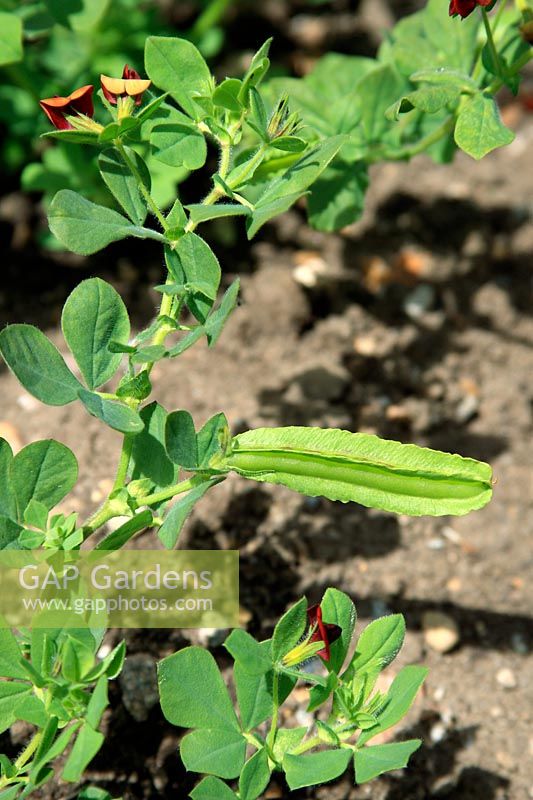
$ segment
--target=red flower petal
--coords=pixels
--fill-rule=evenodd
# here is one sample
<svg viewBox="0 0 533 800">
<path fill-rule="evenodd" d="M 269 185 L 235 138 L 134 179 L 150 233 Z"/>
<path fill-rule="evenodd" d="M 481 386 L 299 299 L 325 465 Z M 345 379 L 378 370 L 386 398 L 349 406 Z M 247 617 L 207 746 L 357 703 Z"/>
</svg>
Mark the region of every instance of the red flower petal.
<svg viewBox="0 0 533 800">
<path fill-rule="evenodd" d="M 123 69 L 122 78 L 128 80 L 140 80 L 141 78 L 140 74 L 132 68 L 126 63 Z"/>
<path fill-rule="evenodd" d="M 464 19 L 468 16 L 475 10 L 476 6 L 488 6 L 492 4 L 493 0 L 450 0 L 449 12 L 450 16 L 460 16 Z"/>
<path fill-rule="evenodd" d="M 307 612 L 310 626 L 316 628 L 311 636 L 310 642 L 315 642 L 320 641 L 324 642 L 324 648 L 317 653 L 326 661 L 330 661 L 330 645 L 334 642 L 341 636 L 342 630 L 338 625 L 331 623 L 325 623 L 322 619 L 322 610 L 319 603 L 308 608 Z"/>
<path fill-rule="evenodd" d="M 93 89 L 93 85 L 86 85 L 76 90 L 66 97 L 60 97 L 58 96 L 41 100 L 40 105 L 54 127 L 60 130 L 66 130 L 74 128 L 66 118 L 66 115 L 80 113 L 92 118 L 94 111 L 92 97 Z"/>
</svg>

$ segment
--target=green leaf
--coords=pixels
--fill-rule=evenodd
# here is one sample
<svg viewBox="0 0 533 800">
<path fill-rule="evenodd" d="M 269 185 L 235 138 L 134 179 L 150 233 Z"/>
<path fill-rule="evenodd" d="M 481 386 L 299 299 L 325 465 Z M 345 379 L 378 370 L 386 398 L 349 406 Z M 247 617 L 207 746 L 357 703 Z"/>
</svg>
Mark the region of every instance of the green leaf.
<svg viewBox="0 0 533 800">
<path fill-rule="evenodd" d="M 15 324 L 5 328 L 0 333 L 0 351 L 8 366 L 28 392 L 47 405 L 65 405 L 76 399 L 78 391 L 81 385 L 68 368 L 58 350 L 39 329 L 27 324 Z"/>
<path fill-rule="evenodd" d="M 12 519 L 8 517 L 0 515 L 0 550 L 14 548 L 19 550 L 17 542 L 22 530 L 21 526 Z"/>
<path fill-rule="evenodd" d="M 478 91 L 478 86 L 474 80 L 468 74 L 457 69 L 446 67 L 439 67 L 419 70 L 409 76 L 409 80 L 416 83 L 423 82 L 438 85 L 452 86 L 461 92 L 465 92 L 469 93 Z"/>
<path fill-rule="evenodd" d="M 41 138 L 58 140 L 66 143 L 98 145 L 99 138 L 98 133 L 90 131 L 74 130 L 66 129 L 68 130 L 56 130 L 48 131 L 41 135 Z M 43 174 L 45 181 L 49 181 L 51 176 L 44 173 Z M 55 186 L 54 182 L 51 187 Z"/>
<path fill-rule="evenodd" d="M 207 206 L 201 203 L 185 206 L 189 212 L 191 221 L 196 224 L 206 221 L 219 218 L 242 215 L 248 215 L 251 213 L 249 207 L 235 203 L 223 203 Z"/>
<path fill-rule="evenodd" d="M 20 701 L 16 703 L 16 707 L 15 711 L 17 719 L 23 720 L 41 728 L 47 724 L 49 718 L 47 710 L 44 703 L 33 694 L 24 696 Z"/>
<path fill-rule="evenodd" d="M 505 126 L 501 119 L 495 99 L 480 92 L 467 100 L 461 108 L 458 116 L 454 134 L 456 143 L 460 148 L 474 159 L 479 160 L 496 148 L 510 144 L 515 139 L 515 134 Z"/>
<path fill-rule="evenodd" d="M 211 97 L 213 89 L 213 83 L 209 69 L 201 54 L 192 43 L 184 39 L 177 38 L 152 36 L 147 39 L 145 49 L 145 66 L 147 74 L 156 86 L 166 92 L 183 108 L 186 113 L 194 119 L 200 119 L 202 115 L 200 108 L 193 98 L 197 96 Z"/>
<path fill-rule="evenodd" d="M 294 202 L 306 192 L 309 187 L 327 167 L 346 140 L 344 136 L 337 136 L 323 141 L 310 149 L 287 170 L 283 175 L 269 183 L 266 189 L 257 200 L 253 211 L 247 222 L 248 237 L 250 240 L 268 220 L 288 209 Z"/>
<path fill-rule="evenodd" d="M 78 32 L 85 32 L 95 27 L 106 12 L 110 4 L 110 0 L 78 0 L 74 3 L 69 4 L 59 0 L 45 0 L 46 5 L 50 13 L 59 24 Z"/>
<path fill-rule="evenodd" d="M 482 462 L 409 444 L 405 445 L 366 434 L 356 434 L 336 429 L 325 430 L 317 428 L 288 427 L 284 428 L 264 428 L 240 434 L 233 439 L 233 453 L 226 459 L 225 466 L 248 478 L 284 485 L 298 492 L 312 496 L 324 496 L 332 500 L 351 501 L 388 511 L 413 515 L 463 514 L 482 507 L 489 501 L 492 493 L 490 466 Z"/>
<path fill-rule="evenodd" d="M 95 546 L 94 550 L 120 550 L 135 534 L 152 526 L 153 516 L 150 510 L 146 509 L 120 526 L 103 539 Z"/>
<path fill-rule="evenodd" d="M 47 718 L 44 724 L 44 729 L 41 733 L 40 741 L 37 749 L 35 753 L 35 760 L 38 764 L 45 761 L 48 752 L 54 741 L 58 728 L 58 718 L 54 716 Z"/>
<path fill-rule="evenodd" d="M 369 183 L 368 168 L 364 162 L 352 162 L 344 159 L 341 153 L 328 167 L 314 183 L 309 197 L 307 210 L 309 222 L 314 228 L 324 231 L 335 231 L 353 223 L 360 218 L 364 208 L 365 194 Z"/>
<path fill-rule="evenodd" d="M 242 111 L 242 105 L 239 99 L 239 95 L 242 87 L 242 81 L 234 78 L 227 78 L 217 86 L 213 94 L 213 102 L 215 106 L 229 110 L 238 114 Z"/>
<path fill-rule="evenodd" d="M 117 387 L 116 396 L 127 401 L 132 400 L 140 401 L 144 400 L 151 394 L 152 388 L 148 370 L 142 370 L 131 378 L 124 376 Z"/>
<path fill-rule="evenodd" d="M 235 661 L 233 672 L 241 721 L 245 731 L 251 730 L 259 725 L 271 716 L 273 707 L 272 684 L 272 672 L 260 675 L 250 673 L 242 661 Z M 264 646 L 265 642 L 260 644 Z"/>
<path fill-rule="evenodd" d="M 137 480 L 148 477 L 154 484 L 154 491 L 174 484 L 178 481 L 179 470 L 167 455 L 165 447 L 165 428 L 168 414 L 165 409 L 158 403 L 154 401 L 140 410 L 140 417 L 144 424 L 144 429 L 133 439 L 132 454 L 131 480 Z"/>
<path fill-rule="evenodd" d="M 24 512 L 23 519 L 24 524 L 37 528 L 40 530 L 47 530 L 48 510 L 44 504 L 32 498 Z"/>
<path fill-rule="evenodd" d="M 294 755 L 288 754 L 283 758 L 282 766 L 286 774 L 287 782 L 291 790 L 320 784 L 333 780 L 343 774 L 351 760 L 351 750 L 328 750 L 326 751 L 304 755 Z"/>
<path fill-rule="evenodd" d="M 31 690 L 30 684 L 14 681 L 0 681 L 0 733 L 9 728 L 16 718 L 16 704 L 18 700 L 29 694 Z"/>
<path fill-rule="evenodd" d="M 0 12 L 0 66 L 16 63 L 23 59 L 23 41 L 22 37 L 23 33 L 22 22 L 20 18 L 15 14 L 4 12 Z"/>
<path fill-rule="evenodd" d="M 308 624 L 307 609 L 307 601 L 304 596 L 284 614 L 278 622 L 275 627 L 273 635 L 271 648 L 273 661 L 277 662 L 296 645 L 302 636 Z"/>
<path fill-rule="evenodd" d="M 322 600 L 321 605 L 324 622 L 338 625 L 341 629 L 341 636 L 330 645 L 330 659 L 328 663 L 328 668 L 337 674 L 341 669 L 349 649 L 357 618 L 355 606 L 351 599 L 344 593 L 334 588 L 327 588 Z"/>
<path fill-rule="evenodd" d="M 379 143 L 390 126 L 385 114 L 387 110 L 401 93 L 405 86 L 405 82 L 394 67 L 390 65 L 386 65 L 374 69 L 363 78 L 358 85 L 358 99 L 361 111 L 361 128 L 366 142 L 370 144 Z"/>
<path fill-rule="evenodd" d="M 108 679 L 107 675 L 102 675 L 98 680 L 90 698 L 85 715 L 86 721 L 93 729 L 97 728 L 100 722 L 102 715 L 108 704 Z"/>
<path fill-rule="evenodd" d="M 55 195 L 48 212 L 49 228 L 62 245 L 73 252 L 82 255 L 90 255 L 102 249 L 111 243 L 130 236 L 141 238 L 152 238 L 165 243 L 165 238 L 162 234 L 147 228 L 132 225 L 127 218 L 111 209 L 93 203 L 71 190 L 61 190 Z"/>
<path fill-rule="evenodd" d="M 116 149 L 110 148 L 103 151 L 98 158 L 98 163 L 101 175 L 108 188 L 133 223 L 140 226 L 145 222 L 147 215 L 147 207 L 136 179 Z M 144 161 L 132 148 L 124 147 L 127 155 L 134 164 L 148 192 L 151 187 L 151 177 Z"/>
<path fill-rule="evenodd" d="M 218 340 L 227 321 L 237 305 L 237 301 L 240 288 L 240 281 L 237 277 L 226 291 L 218 307 L 210 314 L 205 323 L 204 328 L 208 341 L 209 347 L 213 347 Z"/>
<path fill-rule="evenodd" d="M 352 660 L 351 665 L 357 673 L 366 672 L 382 671 L 395 659 L 402 647 L 405 635 L 405 622 L 402 614 L 392 614 L 373 621 L 364 629 L 357 642 L 356 650 Z"/>
<path fill-rule="evenodd" d="M 164 118 L 153 127 L 150 136 L 150 141 L 155 158 L 168 166 L 183 167 L 188 170 L 196 170 L 201 168 L 205 163 L 207 156 L 207 146 L 204 136 L 197 127 L 188 117 L 177 110 L 169 108 Z"/>
<path fill-rule="evenodd" d="M 264 748 L 254 753 L 251 757 L 245 764 L 242 770 L 239 781 L 239 794 L 240 800 L 256 800 L 262 793 L 269 783 L 271 771 L 269 767 L 269 761 L 267 749 Z"/>
<path fill-rule="evenodd" d="M 142 431 L 144 427 L 143 422 L 138 413 L 128 406 L 118 402 L 104 398 L 94 393 L 81 388 L 78 394 L 81 401 L 89 413 L 105 422 L 109 427 L 126 434 L 136 434 Z"/>
<path fill-rule="evenodd" d="M 61 774 L 62 779 L 69 782 L 76 782 L 80 780 L 87 766 L 100 749 L 104 740 L 104 734 L 94 730 L 88 723 L 84 723 L 81 728 Z"/>
<path fill-rule="evenodd" d="M 370 746 L 355 751 L 354 758 L 356 783 L 361 784 L 371 780 L 386 772 L 403 768 L 407 766 L 410 757 L 423 743 L 418 739 L 401 742 Z"/>
<path fill-rule="evenodd" d="M 246 751 L 246 741 L 242 734 L 233 730 L 226 730 L 202 728 L 189 733 L 181 740 L 180 751 L 181 758 L 186 769 L 197 772 L 213 774 L 221 778 L 231 779 L 237 777 L 240 773 L 244 763 Z"/>
<path fill-rule="evenodd" d="M 239 661 L 246 672 L 255 675 L 262 675 L 272 669 L 273 665 L 269 652 L 249 634 L 244 630 L 235 628 L 225 640 L 224 645 L 235 661 Z"/>
<path fill-rule="evenodd" d="M 117 677 L 122 670 L 124 664 L 126 652 L 125 642 L 121 641 L 112 651 L 84 675 L 84 683 L 89 683 L 98 679 L 104 675 L 109 679 L 113 679 Z"/>
<path fill-rule="evenodd" d="M 218 778 L 210 776 L 205 778 L 191 791 L 190 796 L 194 800 L 237 800 L 237 795 L 222 781 Z"/>
<path fill-rule="evenodd" d="M 239 731 L 239 724 L 231 700 L 214 658 L 209 652 L 198 647 L 187 647 L 161 661 L 158 666 L 160 700 L 163 713 L 167 720 L 177 726 L 192 728 L 206 728 Z"/>
<path fill-rule="evenodd" d="M 13 485 L 16 496 L 20 520 L 31 500 L 35 500 L 41 503 L 49 510 L 64 498 L 71 490 L 76 482 L 78 474 L 78 466 L 75 456 L 69 448 L 54 440 L 43 440 L 31 444 L 23 448 L 15 457 L 13 463 Z"/>
<path fill-rule="evenodd" d="M 187 233 L 178 242 L 174 250 L 167 249 L 165 255 L 170 274 L 177 283 L 188 284 L 202 284 L 202 293 L 194 293 L 187 298 L 187 306 L 191 312 L 200 322 L 204 323 L 216 297 L 218 288 L 220 283 L 221 273 L 219 262 L 208 244 L 195 233 Z"/>
<path fill-rule="evenodd" d="M 268 38 L 254 55 L 246 72 L 243 78 L 239 98 L 245 104 L 248 100 L 248 96 L 250 89 L 258 85 L 261 81 L 268 69 L 270 64 L 268 56 L 272 38 Z"/>
<path fill-rule="evenodd" d="M 180 410 L 168 414 L 166 422 L 165 433 L 165 445 L 168 456 L 172 462 L 187 469 L 192 470 L 196 469 L 198 465 L 198 455 L 197 440 L 194 422 L 190 413 L 184 410 Z"/>
<path fill-rule="evenodd" d="M 410 76 L 414 71 L 442 68 L 456 70 L 465 73 L 471 72 L 476 50 L 476 42 L 480 21 L 479 15 L 475 14 L 457 24 L 456 20 L 450 19 L 448 12 L 449 6 L 441 0 L 430 0 L 423 10 L 405 18 L 395 25 L 379 54 L 380 60 L 391 60 L 405 76 Z"/>
<path fill-rule="evenodd" d="M 377 714 L 378 724 L 370 729 L 362 731 L 357 743 L 359 747 L 366 743 L 371 738 L 397 724 L 405 715 L 413 703 L 417 693 L 428 673 L 428 668 L 412 665 L 403 668 L 395 678 L 388 691 L 383 704 Z"/>
<path fill-rule="evenodd" d="M 43 755 L 42 759 L 34 765 L 32 772 L 38 771 L 45 763 L 53 760 L 64 752 L 73 736 L 82 724 L 78 722 L 69 727 L 65 728 L 52 745 Z"/>
<path fill-rule="evenodd" d="M 432 85 L 426 86 L 404 95 L 390 106 L 385 113 L 388 120 L 398 120 L 401 114 L 412 110 L 416 108 L 426 113 L 433 114 L 450 105 L 457 102 L 460 96 L 460 89 L 453 85 L 442 84 L 444 85 Z"/>
<path fill-rule="evenodd" d="M 158 531 L 158 537 L 166 548 L 170 549 L 174 548 L 178 541 L 185 522 L 196 504 L 214 484 L 213 480 L 208 480 L 196 486 L 184 495 L 178 498 L 172 507 Z"/>
<path fill-rule="evenodd" d="M 227 454 L 229 443 L 230 445 L 231 436 L 227 419 L 223 413 L 218 413 L 209 419 L 200 430 L 197 435 L 197 448 L 198 452 L 197 461 L 199 470 L 217 468 L 221 458 Z"/>
<path fill-rule="evenodd" d="M 80 283 L 69 296 L 64 306 L 62 314 L 62 328 L 65 339 L 78 365 L 89 388 L 95 389 L 107 382 L 116 373 L 123 355 L 109 351 L 110 341 L 127 344 L 130 333 L 130 324 L 127 310 L 120 296 L 112 286 L 99 278 L 91 278 Z"/>
<path fill-rule="evenodd" d="M 125 117 L 119 121 L 115 121 L 107 124 L 98 136 L 98 142 L 101 144 L 105 144 L 123 136 L 138 127 L 140 124 L 139 118 L 130 116 L 129 117 Z"/>
<path fill-rule="evenodd" d="M 22 658 L 22 654 L 16 638 L 9 628 L 0 627 L 0 673 L 1 677 L 28 679 L 27 671 L 20 665 Z"/>
<path fill-rule="evenodd" d="M 307 734 L 308 728 L 307 726 L 292 728 L 281 728 L 277 730 L 273 750 L 274 757 L 277 762 L 282 761 L 285 755 L 300 745 Z"/>
<path fill-rule="evenodd" d="M 12 474 L 13 454 L 9 443 L 4 439 L 0 438 L 0 486 L 3 488 L 0 492 L 0 517 L 5 517 L 13 519 L 17 519 L 16 501 L 12 481 Z"/>
</svg>

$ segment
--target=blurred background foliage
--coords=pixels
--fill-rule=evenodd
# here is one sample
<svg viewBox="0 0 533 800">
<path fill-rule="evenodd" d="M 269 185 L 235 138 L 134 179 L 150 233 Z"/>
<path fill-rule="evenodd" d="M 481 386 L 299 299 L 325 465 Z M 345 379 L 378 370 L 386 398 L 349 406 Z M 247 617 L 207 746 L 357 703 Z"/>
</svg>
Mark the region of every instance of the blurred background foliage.
<svg viewBox="0 0 533 800">
<path fill-rule="evenodd" d="M 212 58 L 219 52 L 223 41 L 222 17 L 233 0 L 198 0 L 194 2 L 164 4 L 148 0 L 46 0 L 39 2 L 12 0 L 0 0 L 0 151 L 4 177 L 15 185 L 20 180 L 23 189 L 51 195 L 60 188 L 81 189 L 93 199 L 104 203 L 109 201 L 96 169 L 79 148 L 63 144 L 50 147 L 38 137 L 50 128 L 38 105 L 38 99 L 55 95 L 68 95 L 74 88 L 90 83 L 98 85 L 100 74 L 120 75 L 125 62 L 142 71 L 144 43 L 147 34 L 173 34 L 177 28 L 200 48 L 206 57 Z M 176 178 L 158 162 L 153 162 L 156 173 L 155 195 L 164 207 L 173 199 Z"/>
</svg>

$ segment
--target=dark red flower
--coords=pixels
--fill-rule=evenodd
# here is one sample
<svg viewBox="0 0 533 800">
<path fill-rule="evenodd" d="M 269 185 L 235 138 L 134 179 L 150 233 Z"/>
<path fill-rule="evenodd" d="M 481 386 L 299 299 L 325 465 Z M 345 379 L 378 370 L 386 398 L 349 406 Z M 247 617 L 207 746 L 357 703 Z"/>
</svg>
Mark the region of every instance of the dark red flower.
<svg viewBox="0 0 533 800">
<path fill-rule="evenodd" d="M 104 75 L 100 76 L 102 91 L 106 99 L 113 105 L 117 105 L 119 98 L 132 97 L 136 105 L 140 105 L 143 93 L 152 85 L 150 80 L 141 79 L 140 74 L 126 64 L 123 69 L 122 78 L 114 78 Z"/>
<path fill-rule="evenodd" d="M 93 85 L 87 85 L 73 91 L 68 97 L 61 97 L 57 96 L 41 100 L 40 105 L 54 127 L 60 130 L 66 130 L 73 129 L 75 125 L 66 117 L 70 116 L 83 115 L 87 117 L 92 118 L 94 111 L 92 96 L 93 92 Z"/>
<path fill-rule="evenodd" d="M 450 0 L 449 12 L 450 16 L 460 16 L 464 19 L 474 11 L 477 6 L 488 6 L 492 4 L 494 0 Z"/>
<path fill-rule="evenodd" d="M 322 610 L 319 604 L 315 604 L 307 609 L 307 613 L 310 626 L 314 629 L 309 641 L 311 643 L 321 641 L 324 643 L 324 648 L 317 653 L 326 661 L 330 661 L 330 645 L 334 642 L 341 636 L 342 630 L 338 625 L 331 623 L 325 623 L 322 619 Z"/>
</svg>

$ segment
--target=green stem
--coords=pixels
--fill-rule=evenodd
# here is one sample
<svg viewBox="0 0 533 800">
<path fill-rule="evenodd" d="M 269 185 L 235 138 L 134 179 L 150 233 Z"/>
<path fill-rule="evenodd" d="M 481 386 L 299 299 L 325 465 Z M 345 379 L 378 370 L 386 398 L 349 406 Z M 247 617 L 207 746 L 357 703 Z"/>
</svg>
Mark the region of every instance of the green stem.
<svg viewBox="0 0 533 800">
<path fill-rule="evenodd" d="M 231 144 L 220 142 L 220 161 L 218 173 L 223 180 L 227 176 L 231 162 Z M 224 196 L 224 190 L 217 186 L 216 185 L 203 200 L 201 205 L 208 206 L 213 205 Z M 199 223 L 189 220 L 185 228 L 185 233 L 193 232 Z"/>
<path fill-rule="evenodd" d="M 485 7 L 481 7 L 481 12 L 484 26 L 487 38 L 487 41 L 493 62 L 495 64 L 498 77 L 499 76 L 505 76 L 505 69 L 500 59 L 494 40 L 489 18 L 487 11 Z"/>
<path fill-rule="evenodd" d="M 273 675 L 272 692 L 272 698 L 273 706 L 271 727 L 266 740 L 267 746 L 272 753 L 276 737 L 278 723 L 279 701 L 279 673 L 274 669 Z"/>
<path fill-rule="evenodd" d="M 20 772 L 34 754 L 38 748 L 42 738 L 42 731 L 36 733 L 15 761 L 13 766 Z M 4 776 L 0 780 L 0 789 L 1 789 L 10 784 L 13 779 L 10 779 Z"/>
<path fill-rule="evenodd" d="M 508 78 L 513 76 L 522 70 L 529 62 L 533 57 L 533 49 L 530 48 L 528 51 L 524 52 L 520 58 L 511 66 L 507 73 Z M 504 81 L 500 78 L 498 78 L 484 90 L 486 92 L 494 95 L 504 84 Z"/>
<path fill-rule="evenodd" d="M 197 475 L 191 478 L 142 498 L 142 506 L 153 506 L 170 499 L 175 496 L 190 490 L 199 484 L 205 482 L 206 478 L 205 476 Z"/>
<path fill-rule="evenodd" d="M 300 755 L 315 747 L 316 747 L 323 743 L 319 736 L 315 736 L 305 742 L 292 750 L 291 751 L 291 755 Z"/>
<path fill-rule="evenodd" d="M 86 539 L 95 532 L 107 522 L 116 516 L 115 511 L 111 508 L 109 498 L 103 504 L 93 515 L 91 515 L 83 526 L 84 541 Z"/>
<path fill-rule="evenodd" d="M 453 130 L 455 123 L 455 116 L 453 115 L 446 119 L 443 123 L 434 130 L 414 144 L 392 151 L 386 151 L 379 149 L 373 154 L 369 158 L 370 163 L 375 163 L 384 160 L 402 160 L 407 159 L 424 152 L 430 147 L 445 137 Z"/>
<path fill-rule="evenodd" d="M 129 156 L 125 148 L 120 139 L 116 139 L 114 143 L 120 154 L 124 162 L 137 182 L 139 189 L 145 200 L 148 206 L 161 225 L 164 231 L 167 231 L 169 227 L 164 216 L 146 186 L 134 162 Z"/>
<path fill-rule="evenodd" d="M 121 452 L 113 489 L 114 490 L 122 488 L 125 484 L 130 460 L 133 446 L 133 437 L 130 435 L 125 435 Z"/>
</svg>

